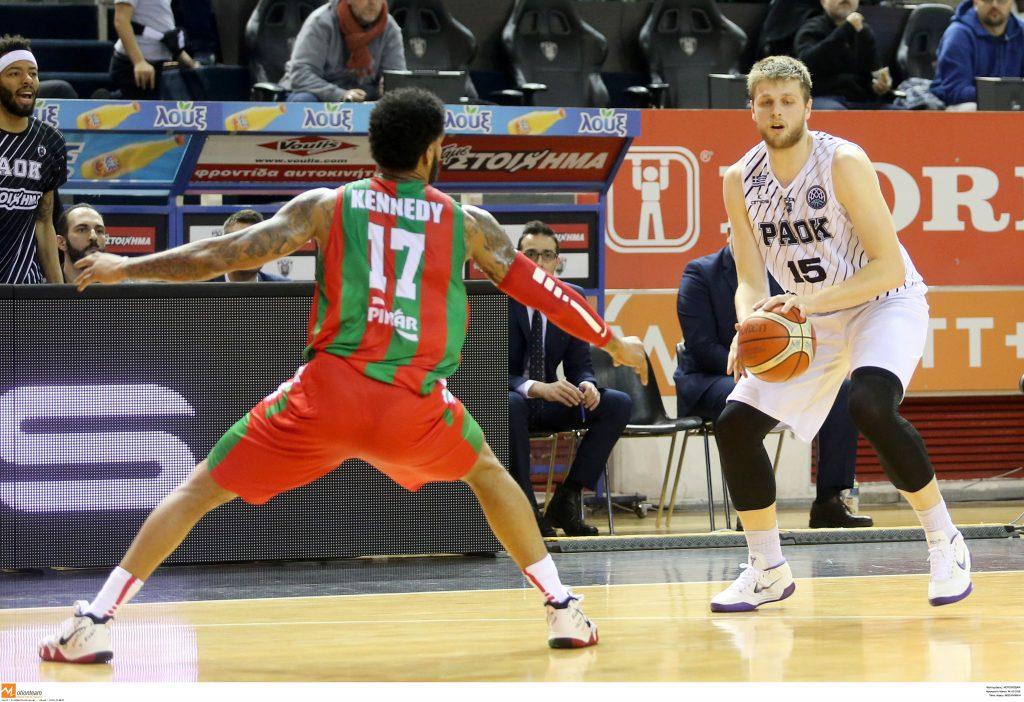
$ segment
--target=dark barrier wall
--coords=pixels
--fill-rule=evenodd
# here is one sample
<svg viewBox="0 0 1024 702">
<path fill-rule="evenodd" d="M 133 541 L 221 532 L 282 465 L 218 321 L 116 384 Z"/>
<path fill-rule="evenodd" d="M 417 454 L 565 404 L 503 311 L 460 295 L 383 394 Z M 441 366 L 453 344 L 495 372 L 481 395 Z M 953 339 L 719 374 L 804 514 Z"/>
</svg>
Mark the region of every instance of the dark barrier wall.
<svg viewBox="0 0 1024 702">
<path fill-rule="evenodd" d="M 113 565 L 118 562 L 149 511 L 190 472 L 231 424 L 293 374 L 301 361 L 312 285 L 303 283 L 211 284 L 189 285 L 125 285 L 90 289 L 85 295 L 63 286 L 0 287 L 0 567 Z M 255 507 L 237 500 L 209 514 L 169 560 L 177 563 L 271 559 L 335 557 L 374 554 L 493 552 L 500 549 L 470 491 L 464 484 L 430 484 L 411 494 L 364 463 L 351 461 L 321 480 Z M 460 369 L 448 383 L 477 419 L 500 460 L 507 463 L 507 300 L 489 285 L 470 283 L 471 326 Z M 383 421 L 388 421 L 387 407 L 366 407 Z"/>
</svg>

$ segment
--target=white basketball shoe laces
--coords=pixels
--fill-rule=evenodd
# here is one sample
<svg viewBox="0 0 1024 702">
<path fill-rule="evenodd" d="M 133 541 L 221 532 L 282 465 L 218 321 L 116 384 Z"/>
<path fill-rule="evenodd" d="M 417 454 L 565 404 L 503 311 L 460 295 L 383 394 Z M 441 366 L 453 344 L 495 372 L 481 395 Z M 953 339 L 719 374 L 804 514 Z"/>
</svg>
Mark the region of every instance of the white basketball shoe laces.
<svg viewBox="0 0 1024 702">
<path fill-rule="evenodd" d="M 930 567 L 930 576 L 928 592 L 929 603 L 934 606 L 938 606 L 955 603 L 965 598 L 972 592 L 971 571 L 971 558 L 962 534 L 958 532 L 951 542 L 944 533 L 929 534 L 929 551 L 928 560 Z"/>
<path fill-rule="evenodd" d="M 785 599 L 792 595 L 796 587 L 789 564 L 785 561 L 772 568 L 766 568 L 766 564 L 761 554 L 751 554 L 749 563 L 739 565 L 743 570 L 733 583 L 711 600 L 711 612 L 732 612 L 751 611 L 757 609 L 760 605 Z"/>
<path fill-rule="evenodd" d="M 105 663 L 110 661 L 113 656 L 109 624 L 110 619 L 101 624 L 85 613 L 89 603 L 83 599 L 74 603 L 74 615 L 63 622 L 57 632 L 41 641 L 39 648 L 39 656 L 44 661 L 76 663 Z"/>
<path fill-rule="evenodd" d="M 597 626 L 590 621 L 583 612 L 580 605 L 584 597 L 571 594 L 563 603 L 546 603 L 545 608 L 549 630 L 549 636 L 548 643 L 551 648 L 580 648 L 596 645 L 599 639 Z"/>
</svg>

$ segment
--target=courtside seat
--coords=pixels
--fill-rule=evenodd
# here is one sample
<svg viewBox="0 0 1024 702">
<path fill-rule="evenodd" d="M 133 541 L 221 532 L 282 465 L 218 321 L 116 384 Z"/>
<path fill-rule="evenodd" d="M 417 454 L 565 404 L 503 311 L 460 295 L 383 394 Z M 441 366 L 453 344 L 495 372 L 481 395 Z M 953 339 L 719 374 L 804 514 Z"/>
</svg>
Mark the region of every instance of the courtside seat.
<svg viewBox="0 0 1024 702">
<path fill-rule="evenodd" d="M 640 44 L 649 64 L 652 83 L 668 83 L 667 107 L 704 109 L 709 106 L 708 74 L 738 72 L 739 63 L 746 41 L 746 35 L 737 25 L 725 18 L 713 0 L 658 0 L 640 31 Z"/>
<path fill-rule="evenodd" d="M 408 70 L 465 71 L 467 75 L 466 80 L 465 97 L 476 98 L 477 92 L 469 75 L 469 65 L 476 54 L 477 44 L 472 32 L 457 20 L 447 11 L 443 0 L 393 0 L 389 4 L 390 13 L 402 29 L 406 63 Z"/>
<path fill-rule="evenodd" d="M 897 52 L 897 60 L 903 76 L 908 79 L 912 77 L 930 79 L 934 78 L 939 43 L 953 16 L 953 10 L 945 4 L 929 3 L 916 6 L 908 18 Z"/>
<path fill-rule="evenodd" d="M 108 41 L 77 39 L 44 39 L 32 38 L 31 48 L 42 70 L 53 72 L 109 72 L 114 42 Z"/>
<path fill-rule="evenodd" d="M 503 44 L 512 64 L 516 87 L 533 97 L 528 104 L 573 107 L 605 107 L 609 101 L 608 92 L 599 72 L 608 52 L 607 41 L 601 33 L 580 18 L 572 0 L 518 0 L 502 34 Z"/>
<path fill-rule="evenodd" d="M 294 43 L 304 21 L 312 11 L 323 4 L 323 0 L 259 0 L 247 23 L 245 31 L 245 41 L 249 59 L 251 78 L 256 83 L 278 83 L 284 75 L 285 65 L 290 58 Z"/>
</svg>

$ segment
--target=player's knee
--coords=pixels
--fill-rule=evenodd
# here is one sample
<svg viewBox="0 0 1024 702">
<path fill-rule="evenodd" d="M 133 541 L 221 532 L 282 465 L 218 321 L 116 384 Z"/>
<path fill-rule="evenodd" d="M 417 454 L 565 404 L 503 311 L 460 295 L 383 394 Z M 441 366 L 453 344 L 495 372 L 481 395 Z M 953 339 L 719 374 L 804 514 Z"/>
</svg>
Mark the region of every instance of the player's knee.
<svg viewBox="0 0 1024 702">
<path fill-rule="evenodd" d="M 178 497 L 188 509 L 195 513 L 204 514 L 234 499 L 237 495 L 223 488 L 214 481 L 207 470 L 197 470 L 191 477 L 176 490 Z"/>
<path fill-rule="evenodd" d="M 890 372 L 880 369 L 859 369 L 853 373 L 849 388 L 848 405 L 850 416 L 859 429 L 867 435 L 875 430 L 895 421 L 897 414 L 897 407 L 902 394 L 902 385 L 897 377 Z"/>
<path fill-rule="evenodd" d="M 715 429 L 716 439 L 719 446 L 744 445 L 750 442 L 761 443 L 772 427 L 768 426 L 762 432 L 762 427 L 765 423 L 759 420 L 767 415 L 742 402 L 729 402 L 719 416 L 715 423 Z"/>
<path fill-rule="evenodd" d="M 486 444 L 480 454 L 477 461 L 468 473 L 463 477 L 463 481 L 475 489 L 480 488 L 498 481 L 502 481 L 506 478 L 510 479 L 509 473 Z"/>
</svg>

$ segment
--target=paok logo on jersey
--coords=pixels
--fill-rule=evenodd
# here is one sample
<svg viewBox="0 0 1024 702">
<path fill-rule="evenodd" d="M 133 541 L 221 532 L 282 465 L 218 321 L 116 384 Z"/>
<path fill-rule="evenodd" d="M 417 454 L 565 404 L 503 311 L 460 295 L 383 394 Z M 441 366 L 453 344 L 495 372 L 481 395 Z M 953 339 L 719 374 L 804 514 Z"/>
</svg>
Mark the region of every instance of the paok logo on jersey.
<svg viewBox="0 0 1024 702">
<path fill-rule="evenodd" d="M 353 131 L 353 109 L 343 107 L 341 103 L 326 103 L 322 109 L 307 107 L 303 109 L 302 129 L 320 129 L 329 128 L 349 132 Z"/>
<path fill-rule="evenodd" d="M 368 323 L 377 323 L 392 327 L 401 338 L 414 343 L 419 343 L 418 321 L 415 317 L 407 316 L 401 309 L 393 310 L 387 309 L 386 300 L 379 296 L 374 296 L 371 300 L 367 318 Z"/>
<path fill-rule="evenodd" d="M 628 117 L 626 113 L 610 109 L 602 108 L 597 115 L 590 112 L 581 112 L 578 130 L 581 134 L 596 135 L 607 135 L 626 136 L 628 129 Z"/>
<path fill-rule="evenodd" d="M 178 101 L 175 107 L 170 108 L 162 104 L 156 104 L 156 115 L 153 126 L 157 128 L 190 128 L 205 130 L 207 123 L 207 107 L 186 101 Z"/>
<path fill-rule="evenodd" d="M 477 106 L 467 106 L 460 110 L 454 110 L 450 108 L 445 108 L 445 130 L 450 132 L 465 133 L 491 134 L 493 130 L 493 110 L 483 109 Z"/>
<path fill-rule="evenodd" d="M 766 221 L 758 222 L 758 228 L 763 242 L 766 247 L 770 247 L 777 237 L 780 246 L 795 246 L 809 243 L 813 241 L 823 241 L 834 238 L 827 228 L 829 221 L 827 217 L 818 217 L 809 219 L 801 219 L 793 221 L 783 220 L 777 223 Z"/>
<path fill-rule="evenodd" d="M 827 195 L 823 187 L 817 185 L 810 188 L 807 193 L 806 199 L 809 206 L 814 209 L 822 209 L 827 203 Z"/>
<path fill-rule="evenodd" d="M 259 144 L 260 147 L 303 157 L 308 157 L 336 151 L 355 148 L 354 144 L 327 137 L 314 136 L 310 136 L 281 138 L 275 141 L 267 142 Z"/>
<path fill-rule="evenodd" d="M 37 100 L 34 109 L 34 117 L 41 122 L 55 128 L 59 127 L 60 106 L 56 104 L 52 104 L 48 103 L 44 100 Z"/>
</svg>

